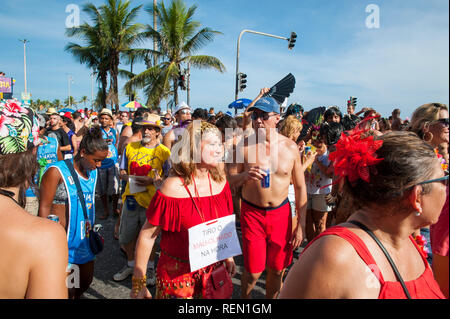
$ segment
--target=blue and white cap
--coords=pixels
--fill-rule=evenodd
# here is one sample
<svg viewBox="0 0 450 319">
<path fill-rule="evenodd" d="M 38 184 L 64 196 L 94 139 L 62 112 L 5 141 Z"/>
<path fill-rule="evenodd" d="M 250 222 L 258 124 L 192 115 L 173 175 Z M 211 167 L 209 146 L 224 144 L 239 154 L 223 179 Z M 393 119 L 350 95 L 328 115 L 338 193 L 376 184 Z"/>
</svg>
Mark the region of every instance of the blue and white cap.
<svg viewBox="0 0 450 319">
<path fill-rule="evenodd" d="M 256 102 L 254 106 L 248 109 L 248 111 L 253 111 L 254 109 L 258 109 L 264 112 L 268 113 L 273 112 L 279 114 L 280 112 L 280 106 L 273 97 L 263 97 Z"/>
</svg>

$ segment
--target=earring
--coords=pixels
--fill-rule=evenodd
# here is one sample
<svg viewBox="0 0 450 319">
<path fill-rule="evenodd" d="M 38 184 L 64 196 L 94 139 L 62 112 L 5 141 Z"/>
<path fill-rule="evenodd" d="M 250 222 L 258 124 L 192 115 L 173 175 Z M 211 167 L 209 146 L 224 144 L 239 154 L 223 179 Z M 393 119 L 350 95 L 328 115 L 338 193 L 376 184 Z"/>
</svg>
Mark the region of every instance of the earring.
<svg viewBox="0 0 450 319">
<path fill-rule="evenodd" d="M 415 211 L 417 212 L 414 212 L 415 216 L 419 217 L 421 214 L 419 211 Z"/>
<path fill-rule="evenodd" d="M 426 132 L 425 134 L 424 132 L 423 139 L 424 141 L 428 143 L 432 141 L 433 137 L 433 134 L 430 132 Z"/>
</svg>

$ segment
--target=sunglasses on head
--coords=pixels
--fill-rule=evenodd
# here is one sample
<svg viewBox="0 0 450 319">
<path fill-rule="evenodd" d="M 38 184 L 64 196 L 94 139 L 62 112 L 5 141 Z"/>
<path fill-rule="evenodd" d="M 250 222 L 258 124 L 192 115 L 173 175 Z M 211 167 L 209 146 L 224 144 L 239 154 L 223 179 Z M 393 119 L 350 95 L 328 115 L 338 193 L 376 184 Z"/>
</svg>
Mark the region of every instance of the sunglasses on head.
<svg viewBox="0 0 450 319">
<path fill-rule="evenodd" d="M 180 110 L 179 113 L 182 114 L 191 114 L 191 111 L 187 109 L 182 109 L 184 110 Z"/>
<path fill-rule="evenodd" d="M 254 111 L 251 116 L 252 120 L 256 121 L 258 118 L 262 118 L 262 120 L 267 121 L 270 117 L 274 115 L 275 114 L 270 114 L 266 112 L 256 112 Z"/>
<path fill-rule="evenodd" d="M 443 119 L 436 120 L 436 123 L 444 124 L 443 125 L 448 127 L 449 125 L 449 118 L 441 118 Z"/>
</svg>

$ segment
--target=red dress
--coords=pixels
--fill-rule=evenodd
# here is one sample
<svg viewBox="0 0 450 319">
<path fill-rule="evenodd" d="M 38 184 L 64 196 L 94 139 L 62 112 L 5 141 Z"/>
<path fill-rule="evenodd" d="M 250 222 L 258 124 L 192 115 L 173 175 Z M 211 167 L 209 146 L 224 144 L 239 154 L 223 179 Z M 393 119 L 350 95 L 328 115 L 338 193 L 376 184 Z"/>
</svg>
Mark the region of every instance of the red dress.
<svg viewBox="0 0 450 319">
<path fill-rule="evenodd" d="M 146 212 L 148 221 L 150 224 L 161 227 L 161 239 L 160 243 L 161 253 L 156 270 L 157 282 L 156 298 L 194 298 L 201 297 L 201 288 L 202 290 L 201 277 L 202 271 L 208 269 L 201 269 L 194 272 L 190 272 L 189 257 L 189 250 L 188 229 L 203 222 L 194 205 L 191 198 L 175 198 L 166 196 L 158 190 L 152 200 Z M 223 189 L 219 194 L 211 196 L 195 198 L 196 202 L 204 216 L 205 221 L 207 221 L 233 214 L 233 203 L 230 189 L 228 181 Z"/>
<path fill-rule="evenodd" d="M 316 240 L 321 237 L 329 235 L 335 235 L 345 240 L 352 245 L 360 257 L 369 267 L 380 282 L 381 287 L 378 299 L 406 299 L 406 296 L 400 282 L 386 282 L 383 277 L 375 261 L 367 247 L 361 239 L 357 235 L 347 228 L 339 226 L 335 226 L 328 229 L 317 237 L 306 247 L 304 251 Z M 431 269 L 425 257 L 421 252 L 414 239 L 410 236 L 411 240 L 421 256 L 426 268 L 423 274 L 415 280 L 404 282 L 410 294 L 412 299 L 445 299 L 445 298 L 440 289 L 438 284 L 435 280 Z"/>
</svg>

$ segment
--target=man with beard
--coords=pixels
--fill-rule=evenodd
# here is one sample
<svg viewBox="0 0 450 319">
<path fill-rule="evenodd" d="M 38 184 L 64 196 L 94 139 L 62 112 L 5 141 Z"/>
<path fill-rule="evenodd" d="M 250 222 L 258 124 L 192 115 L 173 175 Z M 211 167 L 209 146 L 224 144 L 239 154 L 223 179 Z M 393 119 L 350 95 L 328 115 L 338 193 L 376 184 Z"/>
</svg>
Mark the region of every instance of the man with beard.
<svg viewBox="0 0 450 319">
<path fill-rule="evenodd" d="M 191 113 L 191 109 L 185 102 L 181 102 L 175 109 L 175 117 L 178 124 L 171 130 L 166 134 L 164 135 L 163 144 L 169 149 L 171 149 L 173 145 L 180 139 L 183 133 L 186 128 L 192 121 Z"/>
<path fill-rule="evenodd" d="M 141 125 L 142 140 L 130 143 L 126 146 L 120 167 L 121 169 L 121 179 L 127 180 L 126 188 L 122 196 L 123 206 L 119 234 L 119 243 L 123 248 L 127 256 L 127 265 L 112 277 L 116 281 L 120 281 L 124 280 L 133 273 L 134 263 L 134 252 L 137 238 L 142 227 L 146 220 L 146 210 L 149 205 L 151 200 L 162 182 L 161 176 L 168 174 L 167 168 L 170 155 L 170 150 L 159 142 L 159 136 L 161 133 L 161 125 L 160 116 L 153 114 L 145 113 L 141 121 L 135 124 Z M 155 255 L 153 251 L 148 264 L 147 284 L 155 285 L 155 267 L 154 263 Z"/>
<path fill-rule="evenodd" d="M 47 113 L 49 116 L 49 125 L 50 126 L 46 127 L 45 136 L 56 138 L 58 142 L 61 152 L 67 151 L 71 151 L 71 146 L 69 138 L 66 132 L 62 129 L 60 124 L 61 118 L 54 108 L 50 108 Z"/>
</svg>

